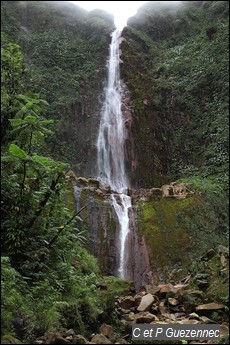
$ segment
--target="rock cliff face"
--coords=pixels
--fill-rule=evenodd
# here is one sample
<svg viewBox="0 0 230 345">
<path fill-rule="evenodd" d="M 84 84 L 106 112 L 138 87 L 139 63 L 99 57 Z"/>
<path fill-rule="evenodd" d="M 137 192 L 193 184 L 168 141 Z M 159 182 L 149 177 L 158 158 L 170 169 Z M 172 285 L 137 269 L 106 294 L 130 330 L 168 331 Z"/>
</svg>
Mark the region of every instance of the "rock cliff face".
<svg viewBox="0 0 230 345">
<path fill-rule="evenodd" d="M 210 225 L 210 216 L 205 197 L 188 183 L 174 183 L 157 188 L 133 190 L 129 189 L 128 192 L 132 199 L 132 207 L 129 211 L 129 226 L 130 230 L 125 244 L 126 252 L 126 260 L 127 278 L 134 281 L 136 290 L 147 284 L 157 284 L 167 279 L 173 271 L 180 271 L 183 276 L 188 270 L 192 260 L 215 245 L 225 243 L 225 239 L 222 233 L 217 228 L 218 219 L 212 218 L 213 225 Z M 82 221 L 77 224 L 80 229 L 87 230 L 88 242 L 87 246 L 90 252 L 96 256 L 102 271 L 106 275 L 117 275 L 119 264 L 119 228 L 117 216 L 111 204 L 111 188 L 95 179 L 78 178 L 72 173 L 68 173 L 72 178 L 75 196 L 78 201 L 77 208 L 88 205 L 81 214 Z M 119 195 L 114 195 L 119 200 Z"/>
<path fill-rule="evenodd" d="M 158 187 L 176 178 L 200 174 L 205 177 L 212 175 L 217 175 L 223 180 L 224 171 L 227 167 L 228 137 L 227 130 L 228 126 L 227 113 L 224 109 L 228 109 L 227 91 L 224 85 L 228 83 L 226 74 L 228 59 L 228 2 L 202 1 L 189 2 L 183 1 L 173 6 L 168 2 L 150 2 L 142 6 L 135 17 L 130 18 L 122 33 L 123 39 L 121 46 L 122 56 L 121 73 L 131 93 L 130 97 L 133 108 L 132 129 L 136 159 L 138 163 L 137 169 L 131 174 L 132 182 L 139 187 L 148 188 L 152 186 Z"/>
<path fill-rule="evenodd" d="M 119 225 L 116 213 L 111 204 L 111 200 L 110 196 L 112 192 L 110 186 L 104 185 L 96 179 L 77 178 L 72 172 L 68 174 L 68 179 L 71 176 L 75 193 L 76 200 L 78 200 L 77 209 L 87 205 L 81 214 L 82 221 L 77 224 L 82 230 L 87 229 L 87 237 L 88 241 L 87 246 L 90 252 L 96 256 L 103 274 L 108 275 L 118 275 L 119 261 L 120 256 L 119 249 Z M 146 243 L 144 236 L 139 237 L 137 225 L 138 213 L 137 204 L 129 211 L 129 225 L 130 231 L 127 237 L 125 246 L 126 250 L 126 264 L 127 278 L 135 281 L 135 286 L 138 289 L 147 282 L 146 278 L 150 269 L 149 260 L 149 256 Z M 119 200 L 119 194 L 114 196 Z"/>
<path fill-rule="evenodd" d="M 127 171 L 129 176 L 134 175 L 136 174 L 137 170 L 138 163 L 136 154 L 135 149 L 135 145 L 133 131 L 133 116 L 134 110 L 132 104 L 131 98 L 131 94 L 127 86 L 123 81 L 122 84 L 122 94 L 123 92 L 122 99 L 122 110 L 124 118 L 125 132 L 125 143 L 124 147 L 126 170 Z M 135 184 L 133 180 L 132 182 L 134 184 Z"/>
</svg>

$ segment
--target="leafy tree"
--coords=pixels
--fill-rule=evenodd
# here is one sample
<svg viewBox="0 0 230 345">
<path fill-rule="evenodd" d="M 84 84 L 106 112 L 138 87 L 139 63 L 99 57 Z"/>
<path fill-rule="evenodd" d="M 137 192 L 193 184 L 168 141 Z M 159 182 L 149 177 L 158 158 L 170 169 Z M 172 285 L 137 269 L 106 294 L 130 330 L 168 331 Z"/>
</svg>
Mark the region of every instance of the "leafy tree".
<svg viewBox="0 0 230 345">
<path fill-rule="evenodd" d="M 20 49 L 19 45 L 12 43 L 7 42 L 6 36 L 3 32 L 1 35 L 2 42 L 1 49 L 1 140 L 3 144 L 6 139 L 5 137 L 10 128 L 10 124 L 9 119 L 13 117 L 14 115 L 13 109 L 16 95 L 23 90 L 22 79 L 26 72 L 23 68 L 23 58 Z"/>
<path fill-rule="evenodd" d="M 2 209 L 3 213 L 2 226 L 3 252 L 9 256 L 14 267 L 25 274 L 25 266 L 27 275 L 36 280 L 43 266 L 45 274 L 48 267 L 47 258 L 53 256 L 52 262 L 55 266 L 56 260 L 60 255 L 60 249 L 57 243 L 61 235 L 67 247 L 75 232 L 75 240 L 84 241 L 83 235 L 73 225 L 77 214 L 72 215 L 64 203 L 68 183 L 65 178 L 65 172 L 69 168 L 67 164 L 56 161 L 49 157 L 38 155 L 44 146 L 44 138 L 53 133 L 46 127 L 55 121 L 45 119 L 42 115 L 47 105 L 46 101 L 40 99 L 38 94 L 30 92 L 20 93 L 24 88 L 23 83 L 19 81 L 24 72 L 22 65 L 22 60 L 19 46 L 14 47 L 14 44 L 5 42 L 2 48 L 3 61 L 2 68 L 4 79 L 2 80 L 4 95 L 3 104 L 5 120 L 7 120 L 7 143 L 3 146 L 2 163 Z M 69 230 L 71 237 L 65 236 Z M 20 67 L 18 71 L 18 61 L 20 61 Z"/>
<path fill-rule="evenodd" d="M 81 245 L 85 239 L 84 234 L 74 227 L 75 220 L 80 211 L 72 214 L 65 203 L 67 189 L 71 187 L 65 177 L 68 165 L 40 154 L 44 148 L 44 139 L 53 132 L 47 127 L 53 124 L 53 120 L 46 120 L 43 115 L 48 103 L 41 99 L 39 95 L 31 92 L 21 92 L 25 89 L 21 79 L 25 72 L 22 66 L 23 62 L 19 46 L 5 42 L 2 48 L 3 61 L 2 68 L 3 77 L 2 81 L 3 95 L 2 105 L 4 120 L 4 144 L 2 148 L 2 241 L 3 253 L 2 302 L 3 312 L 2 316 L 3 334 L 9 333 L 30 341 L 37 335 L 48 330 L 63 326 L 61 320 L 67 325 L 76 328 L 83 333 L 87 330 L 85 325 L 95 321 L 98 311 L 98 300 L 93 297 L 95 292 L 99 270 L 95 259 L 89 255 Z M 19 333 L 13 322 L 20 319 L 23 326 Z M 77 317 L 73 320 L 68 317 L 75 310 Z"/>
</svg>

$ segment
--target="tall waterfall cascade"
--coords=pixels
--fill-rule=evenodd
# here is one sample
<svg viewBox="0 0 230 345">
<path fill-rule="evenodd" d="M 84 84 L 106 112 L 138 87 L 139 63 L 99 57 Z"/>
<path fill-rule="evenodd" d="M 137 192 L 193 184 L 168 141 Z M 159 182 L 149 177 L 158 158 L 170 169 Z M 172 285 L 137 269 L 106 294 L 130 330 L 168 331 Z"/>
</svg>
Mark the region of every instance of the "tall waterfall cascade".
<svg viewBox="0 0 230 345">
<path fill-rule="evenodd" d="M 120 38 L 120 34 L 119 30 L 115 30 L 112 34 L 112 39 L 110 47 L 110 51 L 107 68 L 108 68 L 108 80 L 105 92 L 105 99 L 102 110 L 97 142 L 97 152 L 98 178 L 105 183 L 110 185 L 112 190 L 117 193 L 111 194 L 111 201 L 118 218 L 120 231 L 119 238 L 120 245 L 119 246 L 120 253 L 118 273 L 121 278 L 127 278 L 126 262 L 127 258 L 126 245 L 127 236 L 130 231 L 129 226 L 129 210 L 131 207 L 131 199 L 127 194 L 127 189 L 129 186 L 129 180 L 125 169 L 124 148 L 124 118 L 121 110 L 122 100 L 122 87 L 120 77 L 120 70 L 119 66 L 120 62 L 120 53 L 119 48 Z"/>
</svg>

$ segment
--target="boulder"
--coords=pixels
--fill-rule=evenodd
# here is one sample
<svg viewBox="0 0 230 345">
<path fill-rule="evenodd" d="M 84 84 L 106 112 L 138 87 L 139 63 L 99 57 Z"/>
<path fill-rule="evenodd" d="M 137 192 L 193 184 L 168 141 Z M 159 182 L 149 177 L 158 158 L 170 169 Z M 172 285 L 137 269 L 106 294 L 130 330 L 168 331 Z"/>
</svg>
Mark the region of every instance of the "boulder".
<svg viewBox="0 0 230 345">
<path fill-rule="evenodd" d="M 119 308 L 119 313 L 122 314 L 129 314 L 131 309 L 134 307 L 132 307 L 129 309 Z"/>
<path fill-rule="evenodd" d="M 124 332 L 126 332 L 128 334 L 132 334 L 132 329 L 133 321 L 128 321 L 123 319 L 122 321 L 121 319 L 122 328 L 123 326 Z"/>
<path fill-rule="evenodd" d="M 139 306 L 143 297 L 145 294 L 145 292 L 140 292 L 134 296 L 135 304 L 135 306 Z"/>
<path fill-rule="evenodd" d="M 162 191 L 162 196 L 165 197 L 169 197 L 174 195 L 173 188 L 173 186 L 169 185 L 164 185 L 161 187 Z"/>
<path fill-rule="evenodd" d="M 126 309 L 130 309 L 130 308 L 135 306 L 135 301 L 134 297 L 130 296 L 126 296 L 124 297 L 120 300 L 120 304 L 119 302 L 121 308 Z"/>
<path fill-rule="evenodd" d="M 221 325 L 220 326 L 220 335 L 221 339 L 222 337 L 226 337 L 229 333 L 229 327 L 227 325 L 223 324 Z"/>
<path fill-rule="evenodd" d="M 168 283 L 169 284 L 163 284 L 159 285 L 160 290 L 159 291 L 157 294 L 160 294 L 160 298 L 163 298 L 167 296 L 165 295 L 169 292 L 176 293 L 177 291 L 172 284 Z"/>
<path fill-rule="evenodd" d="M 72 336 L 76 334 L 75 333 L 73 329 L 70 329 L 66 331 L 65 334 L 66 337 L 72 335 Z"/>
<path fill-rule="evenodd" d="M 93 178 L 89 178 L 88 181 L 88 185 L 96 188 L 99 188 L 100 184 L 99 180 Z"/>
<path fill-rule="evenodd" d="M 113 333 L 113 328 L 109 325 L 108 325 L 105 323 L 104 323 L 100 326 L 100 330 L 101 334 L 102 334 L 107 337 L 111 337 Z"/>
<path fill-rule="evenodd" d="M 165 321 L 169 320 L 175 322 L 176 322 L 176 318 L 175 314 L 167 313 L 162 313 L 161 315 L 165 320 Z"/>
<path fill-rule="evenodd" d="M 168 298 L 168 304 L 172 306 L 176 306 L 180 303 L 179 302 L 177 299 L 173 298 Z"/>
<path fill-rule="evenodd" d="M 47 335 L 47 340 L 46 338 L 45 344 L 71 344 L 71 342 L 67 340 L 58 332 L 57 333 L 49 332 Z"/>
<path fill-rule="evenodd" d="M 203 304 L 196 307 L 196 310 L 198 313 L 202 313 L 204 311 L 212 311 L 210 312 L 223 309 L 226 307 L 222 304 L 213 302 L 214 303 Z"/>
<path fill-rule="evenodd" d="M 88 179 L 87 179 L 83 177 L 78 177 L 77 180 L 78 183 L 85 186 L 88 185 Z"/>
<path fill-rule="evenodd" d="M 112 344 L 112 342 L 102 334 L 96 334 L 96 336 L 95 334 L 91 340 L 92 343 L 101 344 Z"/>
<path fill-rule="evenodd" d="M 137 315 L 132 312 L 128 313 L 130 314 L 125 314 L 122 316 L 124 320 L 125 319 L 127 321 L 135 321 L 136 317 L 136 316 Z"/>
<path fill-rule="evenodd" d="M 213 324 L 218 323 L 214 321 L 205 316 L 200 316 L 199 319 L 205 324 Z"/>
<path fill-rule="evenodd" d="M 73 340 L 73 336 L 71 335 L 68 336 L 64 338 L 70 342 L 74 341 Z"/>
<path fill-rule="evenodd" d="M 86 344 L 89 342 L 81 335 L 74 335 L 73 337 L 72 344 Z"/>
<path fill-rule="evenodd" d="M 136 318 L 136 323 L 149 323 L 153 321 L 158 321 L 158 318 L 154 315 L 147 311 L 148 312 L 141 312 L 137 314 L 136 313 L 135 320 Z"/>
<path fill-rule="evenodd" d="M 96 195 L 103 198 L 105 195 L 106 194 L 102 193 L 104 192 L 99 189 L 96 189 L 94 192 Z"/>
<path fill-rule="evenodd" d="M 71 170 L 67 172 L 65 176 L 65 179 L 68 181 L 77 182 L 77 177 L 73 171 Z"/>
<path fill-rule="evenodd" d="M 148 197 L 151 198 L 158 197 L 162 197 L 162 188 L 151 188 L 148 194 Z"/>
<path fill-rule="evenodd" d="M 188 193 L 187 189 L 187 185 L 184 183 L 180 183 L 178 184 L 174 184 L 173 187 L 173 193 L 176 198 L 184 198 L 186 197 Z"/>
<path fill-rule="evenodd" d="M 200 320 L 200 319 L 199 315 L 194 312 L 189 314 L 189 319 L 193 319 Z"/>
<path fill-rule="evenodd" d="M 185 318 L 179 321 L 176 321 L 180 324 L 198 324 L 201 322 L 198 320 Z"/>
<path fill-rule="evenodd" d="M 141 302 L 137 309 L 137 311 L 141 311 L 140 312 L 151 310 L 150 309 L 154 301 L 154 299 L 152 295 L 153 294 L 148 293 L 148 294 L 142 297 Z"/>
<path fill-rule="evenodd" d="M 192 298 L 194 301 L 195 299 L 198 305 L 199 301 L 202 301 L 204 297 L 204 292 L 199 290 L 189 289 L 185 290 L 179 290 L 177 293 L 178 298 L 181 304 L 183 301 L 190 300 Z"/>
<path fill-rule="evenodd" d="M 159 286 L 151 285 L 147 285 L 145 286 L 144 287 L 144 288 L 146 292 L 151 294 L 154 295 L 158 292 L 160 291 L 160 287 Z"/>
</svg>

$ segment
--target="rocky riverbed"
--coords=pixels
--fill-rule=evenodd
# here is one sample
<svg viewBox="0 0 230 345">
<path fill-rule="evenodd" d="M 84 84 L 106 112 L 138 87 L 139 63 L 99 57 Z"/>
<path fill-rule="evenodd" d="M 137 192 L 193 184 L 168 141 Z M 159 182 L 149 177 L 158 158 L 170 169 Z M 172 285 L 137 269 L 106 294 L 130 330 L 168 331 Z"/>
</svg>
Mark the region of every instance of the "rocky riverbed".
<svg viewBox="0 0 230 345">
<path fill-rule="evenodd" d="M 132 328 L 133 324 L 184 324 L 188 325 L 207 324 L 220 324 L 221 341 L 204 341 L 195 340 L 186 342 L 190 344 L 197 344 L 228 343 L 228 336 L 229 332 L 228 321 L 228 303 L 223 287 L 228 285 L 228 255 L 228 248 L 220 246 L 216 250 L 211 249 L 198 260 L 197 268 L 192 271 L 182 279 L 176 280 L 181 273 L 175 270 L 169 278 L 169 281 L 158 285 L 145 285 L 138 292 L 131 288 L 129 293 L 123 296 L 116 296 L 114 303 L 114 314 L 116 319 L 116 323 L 101 322 L 96 332 L 87 337 L 79 334 L 73 329 L 64 330 L 60 332 L 49 332 L 35 340 L 33 344 L 123 344 L 136 343 L 131 340 Z M 103 311 L 104 315 L 104 321 L 106 321 L 106 311 Z M 162 343 L 177 343 L 175 342 L 163 341 Z M 106 289 L 105 285 L 102 289 Z"/>
</svg>

